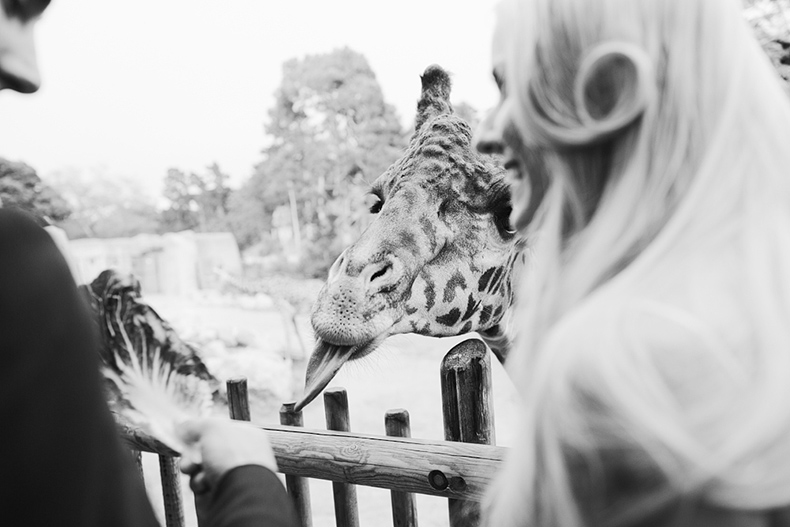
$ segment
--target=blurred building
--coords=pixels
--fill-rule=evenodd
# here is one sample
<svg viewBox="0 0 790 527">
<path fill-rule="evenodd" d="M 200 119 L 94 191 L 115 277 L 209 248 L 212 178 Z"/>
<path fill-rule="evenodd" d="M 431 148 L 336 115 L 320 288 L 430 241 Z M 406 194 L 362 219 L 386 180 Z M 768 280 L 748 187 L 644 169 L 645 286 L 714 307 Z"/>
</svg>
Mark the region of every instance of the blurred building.
<svg viewBox="0 0 790 527">
<path fill-rule="evenodd" d="M 142 234 L 128 238 L 97 239 L 93 238 L 68 241 L 68 257 L 76 271 L 78 282 L 86 283 L 91 281 L 105 269 L 114 268 L 120 272 L 133 274 L 141 283 L 143 294 L 185 295 L 201 289 L 217 289 L 220 285 L 221 276 L 229 275 L 239 277 L 242 273 L 242 262 L 236 238 L 230 233 L 196 233 L 191 230 L 160 235 Z"/>
</svg>

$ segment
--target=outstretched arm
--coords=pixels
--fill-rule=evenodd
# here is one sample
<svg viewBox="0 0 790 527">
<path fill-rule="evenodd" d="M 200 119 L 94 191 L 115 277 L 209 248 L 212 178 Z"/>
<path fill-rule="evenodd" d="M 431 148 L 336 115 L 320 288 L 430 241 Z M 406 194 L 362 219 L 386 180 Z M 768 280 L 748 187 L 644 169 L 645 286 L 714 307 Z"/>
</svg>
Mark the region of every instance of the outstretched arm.
<svg viewBox="0 0 790 527">
<path fill-rule="evenodd" d="M 190 485 L 196 496 L 196 509 L 202 525 L 213 527 L 250 527 L 264 525 L 271 527 L 298 527 L 298 523 L 292 502 L 275 473 L 277 466 L 266 432 L 247 423 L 218 418 L 210 418 L 186 422 L 180 426 L 179 433 L 187 444 L 193 447 L 191 452 L 184 453 L 181 470 L 191 476 Z"/>
</svg>

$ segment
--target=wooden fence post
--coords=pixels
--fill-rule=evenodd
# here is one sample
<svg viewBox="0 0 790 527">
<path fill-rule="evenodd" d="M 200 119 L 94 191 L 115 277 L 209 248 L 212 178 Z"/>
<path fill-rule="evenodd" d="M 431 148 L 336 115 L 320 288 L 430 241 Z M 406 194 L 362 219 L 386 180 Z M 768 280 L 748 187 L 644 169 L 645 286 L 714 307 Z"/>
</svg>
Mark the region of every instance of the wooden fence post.
<svg viewBox="0 0 790 527">
<path fill-rule="evenodd" d="M 453 347 L 444 357 L 441 367 L 441 387 L 445 436 L 445 440 L 494 445 L 495 441 L 490 357 L 486 345 L 478 339 L 468 339 Z M 480 521 L 480 513 L 479 504 L 473 502 L 449 499 L 450 527 L 466 527 L 478 525 Z M 453 485 L 452 479 L 448 484 Z"/>
<path fill-rule="evenodd" d="M 130 452 L 134 461 L 140 476 L 144 481 L 144 471 L 142 459 L 142 452 L 137 449 L 131 449 Z"/>
<path fill-rule="evenodd" d="M 415 496 L 411 493 L 396 491 L 391 491 L 391 496 L 393 523 L 394 527 L 418 527 Z M 387 436 L 402 437 L 411 438 L 409 412 L 404 409 L 397 409 L 386 412 L 385 417 L 385 428 Z"/>
<path fill-rule="evenodd" d="M 243 377 L 228 379 L 226 383 L 229 406 L 228 407 L 230 418 L 236 420 L 250 421 L 251 419 L 247 382 L 247 379 Z"/>
<path fill-rule="evenodd" d="M 286 475 L 286 490 L 294 502 L 298 518 L 302 527 L 312 527 L 308 479 L 304 478 Z M 246 378 L 242 377 L 227 380 L 227 387 L 230 418 L 247 421 L 251 420 L 247 382 Z M 294 403 L 285 403 L 280 410 L 280 421 L 282 425 L 303 426 L 302 412 L 293 412 Z"/>
<path fill-rule="evenodd" d="M 309 483 L 307 478 L 297 476 L 287 475 L 285 477 L 287 490 L 294 503 L 299 521 L 302 527 L 312 527 L 312 521 L 310 501 Z M 295 402 L 290 402 L 282 405 L 279 413 L 280 417 L 280 423 L 283 425 L 299 427 L 303 427 L 303 415 L 301 411 L 294 411 Z"/>
<path fill-rule="evenodd" d="M 336 523 L 337 527 L 359 527 L 356 489 L 355 485 L 337 482 L 332 482 L 333 490 Z M 345 388 L 335 388 L 324 391 L 324 400 L 327 430 L 350 432 L 350 419 L 347 394 Z"/>
<path fill-rule="evenodd" d="M 181 490 L 181 484 L 179 463 L 179 458 L 170 456 L 159 455 L 160 476 L 162 485 L 164 508 L 166 527 L 184 527 L 185 523 L 182 497 Z"/>
</svg>

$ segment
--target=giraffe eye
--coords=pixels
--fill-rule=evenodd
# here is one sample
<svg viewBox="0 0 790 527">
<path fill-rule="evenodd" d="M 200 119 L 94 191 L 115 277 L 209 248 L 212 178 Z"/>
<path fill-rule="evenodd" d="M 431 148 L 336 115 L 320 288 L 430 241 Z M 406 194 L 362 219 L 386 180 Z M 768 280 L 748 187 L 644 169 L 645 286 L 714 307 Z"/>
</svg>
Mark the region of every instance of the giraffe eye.
<svg viewBox="0 0 790 527">
<path fill-rule="evenodd" d="M 365 201 L 370 213 L 375 214 L 379 213 L 383 205 L 384 201 L 377 194 L 371 193 L 366 196 Z"/>
<path fill-rule="evenodd" d="M 507 203 L 495 209 L 493 216 L 493 220 L 497 230 L 503 238 L 508 239 L 513 237 L 516 233 L 510 222 L 510 218 L 512 210 L 511 204 Z"/>
</svg>

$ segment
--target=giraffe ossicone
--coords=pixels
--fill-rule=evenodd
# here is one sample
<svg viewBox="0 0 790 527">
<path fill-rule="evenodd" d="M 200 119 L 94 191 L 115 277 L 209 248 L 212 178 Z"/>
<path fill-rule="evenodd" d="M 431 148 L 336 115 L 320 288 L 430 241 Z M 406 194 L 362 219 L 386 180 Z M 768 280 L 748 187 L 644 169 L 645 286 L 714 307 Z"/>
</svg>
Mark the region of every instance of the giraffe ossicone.
<svg viewBox="0 0 790 527">
<path fill-rule="evenodd" d="M 472 144 L 472 129 L 453 110 L 450 100 L 450 75 L 440 67 L 432 64 L 423 73 L 413 136 L 403 156 L 391 166 L 372 184 L 373 205 L 370 211 L 378 215 L 359 239 L 341 254 L 330 269 L 328 278 L 315 304 L 311 317 L 317 343 L 308 363 L 305 392 L 295 408 L 300 409 L 314 399 L 332 379 L 343 364 L 373 352 L 387 337 L 408 332 L 443 338 L 477 331 L 502 362 L 507 352 L 507 340 L 499 324 L 512 302 L 511 278 L 514 266 L 523 258 L 521 244 L 509 226 L 510 195 L 504 169 L 490 156 L 477 153 Z"/>
</svg>

